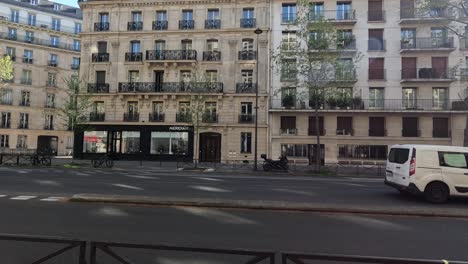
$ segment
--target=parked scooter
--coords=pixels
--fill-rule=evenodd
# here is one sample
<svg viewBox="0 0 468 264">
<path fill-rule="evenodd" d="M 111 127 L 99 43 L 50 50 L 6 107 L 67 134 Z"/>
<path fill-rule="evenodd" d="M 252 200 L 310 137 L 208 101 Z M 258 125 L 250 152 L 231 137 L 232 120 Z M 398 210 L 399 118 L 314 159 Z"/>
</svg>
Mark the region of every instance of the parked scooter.
<svg viewBox="0 0 468 264">
<path fill-rule="evenodd" d="M 261 156 L 264 160 L 263 166 L 263 170 L 269 172 L 267 171 L 277 170 L 288 171 L 289 167 L 288 164 L 288 160 L 286 156 L 281 156 L 279 160 L 274 160 L 267 158 L 266 154 L 262 154 Z"/>
</svg>

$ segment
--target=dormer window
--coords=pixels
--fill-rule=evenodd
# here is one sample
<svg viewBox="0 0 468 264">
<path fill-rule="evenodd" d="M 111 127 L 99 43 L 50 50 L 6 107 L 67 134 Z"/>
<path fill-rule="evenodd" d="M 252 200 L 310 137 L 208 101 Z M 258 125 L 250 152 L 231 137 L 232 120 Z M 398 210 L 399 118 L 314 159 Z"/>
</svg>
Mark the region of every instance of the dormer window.
<svg viewBox="0 0 468 264">
<path fill-rule="evenodd" d="M 54 10 L 59 11 L 61 10 L 61 5 L 59 4 L 54 4 L 53 7 Z"/>
<path fill-rule="evenodd" d="M 33 5 L 38 5 L 38 0 L 30 0 L 30 4 Z"/>
</svg>

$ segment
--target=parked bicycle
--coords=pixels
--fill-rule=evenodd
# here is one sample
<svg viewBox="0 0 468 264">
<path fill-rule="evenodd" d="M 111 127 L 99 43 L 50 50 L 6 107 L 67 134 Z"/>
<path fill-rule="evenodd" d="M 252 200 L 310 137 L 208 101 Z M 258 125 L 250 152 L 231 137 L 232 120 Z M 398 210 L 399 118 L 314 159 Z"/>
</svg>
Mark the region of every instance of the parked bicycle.
<svg viewBox="0 0 468 264">
<path fill-rule="evenodd" d="M 46 156 L 42 156 L 37 154 L 32 156 L 31 155 L 30 160 L 32 165 L 35 166 L 43 165 L 44 166 L 51 166 L 51 157 Z"/>
<path fill-rule="evenodd" d="M 112 168 L 114 164 L 112 157 L 109 155 L 105 155 L 97 159 L 93 159 L 91 162 L 94 168 L 98 168 L 103 166 L 104 165 L 108 168 Z"/>
</svg>

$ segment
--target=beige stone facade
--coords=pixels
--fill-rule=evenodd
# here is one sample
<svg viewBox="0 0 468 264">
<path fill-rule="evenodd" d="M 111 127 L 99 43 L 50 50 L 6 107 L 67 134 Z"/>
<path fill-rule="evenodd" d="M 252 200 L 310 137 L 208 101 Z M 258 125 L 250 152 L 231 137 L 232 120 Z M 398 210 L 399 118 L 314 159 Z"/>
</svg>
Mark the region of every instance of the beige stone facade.
<svg viewBox="0 0 468 264">
<path fill-rule="evenodd" d="M 91 116 L 90 123 L 101 130 L 122 132 L 126 130 L 139 133 L 133 139 L 139 147 L 129 149 L 126 144 L 112 150 L 122 155 L 142 153 L 149 159 L 170 158 L 176 154 L 172 145 L 155 145 L 161 139 L 148 134 L 163 130 L 193 127 L 193 123 L 180 118 L 183 102 L 191 102 L 195 95 L 203 95 L 207 111 L 211 113 L 202 123 L 195 141 L 201 141 L 201 148 L 193 150 L 193 159 L 224 161 L 235 161 L 252 160 L 254 151 L 255 105 L 255 88 L 258 84 L 259 97 L 258 124 L 259 129 L 258 154 L 267 152 L 268 90 L 268 40 L 266 32 L 258 37 L 260 53 L 256 57 L 257 37 L 254 32 L 256 27 L 269 28 L 268 3 L 264 1 L 180 1 L 165 2 L 155 0 L 149 1 L 116 1 L 107 0 L 80 2 L 84 17 L 82 39 L 83 45 L 80 76 L 89 82 L 87 93 L 95 105 L 90 111 Z M 91 154 L 96 152 L 96 147 L 85 133 L 80 151 Z M 216 137 L 221 140 L 213 146 L 203 140 L 204 134 Z M 205 157 L 209 151 L 220 152 L 214 157 Z M 86 150 L 86 144 L 93 145 Z M 185 157 L 192 156 L 184 152 Z"/>
<path fill-rule="evenodd" d="M 28 3 L 8 0 L 0 0 L 0 55 L 9 55 L 14 61 L 14 79 L 9 83 L 5 85 L 0 100 L 0 134 L 1 142 L 0 149 L 36 150 L 35 149 L 49 150 L 58 155 L 70 155 L 73 147 L 73 134 L 68 130 L 65 118 L 58 113 L 68 95 L 64 92 L 66 88 L 65 79 L 73 75 L 78 75 L 80 56 L 80 48 L 79 33 L 81 29 L 81 13 L 78 9 L 62 5 L 54 5 L 48 1 L 40 1 L 38 5 L 32 5 Z"/>
<path fill-rule="evenodd" d="M 419 144 L 463 145 L 467 111 L 462 100 L 466 97 L 466 57 L 465 41 L 442 29 L 439 17 L 446 15 L 445 11 L 435 10 L 431 14 L 423 13 L 413 1 L 387 0 L 358 0 L 354 1 L 316 1 L 315 12 L 330 19 L 339 30 L 348 30 L 355 42 L 350 51 L 359 52 L 363 58 L 357 64 L 356 78 L 341 87 L 349 89 L 353 98 L 361 97 L 341 107 L 326 103 L 319 110 L 324 125 L 321 140 L 324 145 L 325 162 L 374 161 L 384 160 L 389 147 L 394 144 L 414 143 Z M 291 85 L 286 82 L 282 82 L 278 74 L 271 70 L 270 131 L 271 141 L 270 150 L 273 157 L 285 154 L 292 160 L 307 162 L 313 158 L 312 145 L 316 143 L 313 121 L 309 125 L 309 118 L 314 116 L 314 109 L 309 103 L 309 97 L 296 98 L 296 104 L 292 107 L 284 107 L 280 90 Z M 272 1 L 271 22 L 271 41 L 272 49 L 278 47 L 284 34 L 290 27 L 294 11 L 294 1 Z M 296 120 L 286 118 L 293 115 Z"/>
</svg>

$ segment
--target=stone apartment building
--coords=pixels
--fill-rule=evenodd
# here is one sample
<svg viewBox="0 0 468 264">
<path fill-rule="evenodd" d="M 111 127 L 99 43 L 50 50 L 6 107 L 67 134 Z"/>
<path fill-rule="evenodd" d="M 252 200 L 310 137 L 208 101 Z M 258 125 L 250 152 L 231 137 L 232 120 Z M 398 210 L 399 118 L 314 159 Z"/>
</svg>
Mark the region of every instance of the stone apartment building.
<svg viewBox="0 0 468 264">
<path fill-rule="evenodd" d="M 267 149 L 269 46 L 267 31 L 257 36 L 254 32 L 257 27 L 267 30 L 269 23 L 269 2 L 260 0 L 244 1 L 220 0 L 185 1 L 131 0 L 124 1 L 102 0 L 87 0 L 79 3 L 83 13 L 82 51 L 80 77 L 87 82 L 84 93 L 90 96 L 93 105 L 89 111 L 90 129 L 75 136 L 75 156 L 85 158 L 101 153 L 114 153 L 124 159 L 141 159 L 162 160 L 197 159 L 203 162 L 236 161 L 253 160 L 256 119 L 258 123 L 258 153 L 266 153 Z M 188 113 L 196 100 L 203 100 L 203 118 L 196 136 L 193 121 Z M 255 90 L 258 86 L 258 116 L 255 116 Z M 200 147 L 194 150 L 197 141 Z M 260 52 L 256 53 L 257 44 Z"/>
<path fill-rule="evenodd" d="M 456 15 L 447 10 L 435 10 L 423 13 L 414 0 L 386 0 L 314 1 L 310 12 L 326 18 L 349 36 L 350 40 L 349 52 L 359 52 L 362 57 L 356 66 L 356 72 L 337 88 L 337 92 L 350 94 L 347 100 L 338 105 L 334 102 L 326 102 L 321 105 L 319 121 L 320 125 L 316 127 L 313 107 L 308 96 L 295 98 L 294 105 L 285 107 L 283 99 L 286 94 L 294 94 L 296 88 L 274 71 L 270 72 L 271 83 L 270 126 L 270 151 L 273 157 L 285 154 L 291 159 L 305 162 L 315 160 L 314 154 L 315 134 L 321 133 L 322 155 L 323 162 L 341 162 L 373 160 L 385 160 L 390 145 L 409 143 L 422 144 L 463 145 L 467 111 L 463 100 L 466 96 L 466 66 L 468 53 L 465 39 L 460 39 L 440 25 L 446 15 Z M 271 17 L 271 44 L 273 48 L 278 47 L 283 39 L 294 41 L 294 32 L 288 31 L 289 25 L 294 22 L 297 12 L 296 1 L 280 0 L 272 0 Z"/>
<path fill-rule="evenodd" d="M 28 150 L 50 151 L 54 154 L 61 155 L 66 155 L 71 153 L 73 145 L 73 134 L 67 130 L 66 120 L 59 113 L 59 109 L 63 104 L 66 95 L 65 91 L 66 87 L 65 79 L 77 74 L 80 67 L 80 45 L 79 34 L 81 30 L 82 17 L 80 9 L 54 3 L 46 0 L 0 0 L 0 54 L 4 56 L 9 55 L 14 62 L 14 79 L 9 83 L 5 85 L 0 95 L 0 151 L 21 150 Z"/>
</svg>

